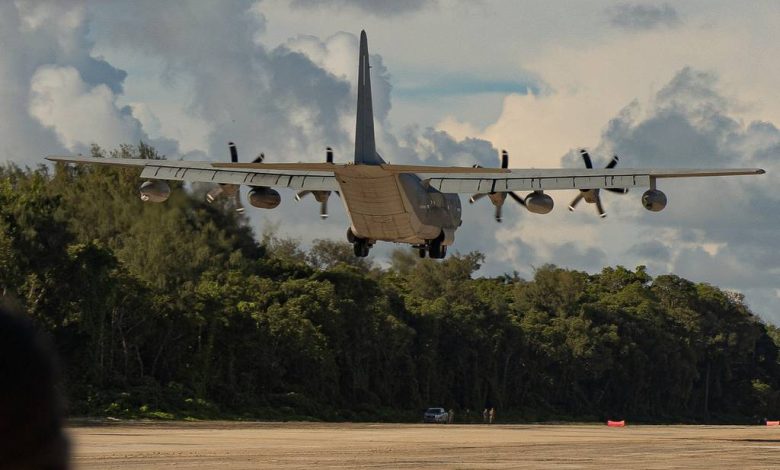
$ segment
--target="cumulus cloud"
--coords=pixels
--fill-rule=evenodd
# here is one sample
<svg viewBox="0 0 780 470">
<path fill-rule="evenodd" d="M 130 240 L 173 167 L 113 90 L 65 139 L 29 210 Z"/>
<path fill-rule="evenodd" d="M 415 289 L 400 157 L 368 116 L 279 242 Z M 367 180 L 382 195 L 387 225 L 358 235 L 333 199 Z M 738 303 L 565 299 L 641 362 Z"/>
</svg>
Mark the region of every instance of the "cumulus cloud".
<svg viewBox="0 0 780 470">
<path fill-rule="evenodd" d="M 670 237 L 640 242 L 627 251 L 638 259 L 669 260 L 668 269 L 681 275 L 741 290 L 776 288 L 780 283 L 780 256 L 775 248 L 780 227 L 779 211 L 780 199 L 769 176 L 660 183 L 670 197 L 670 207 L 658 216 L 651 218 L 627 214 L 627 218 L 643 227 L 646 234 L 666 229 Z M 608 124 L 599 147 L 635 158 L 648 166 L 685 167 L 764 167 L 771 175 L 780 171 L 780 131 L 772 124 L 760 121 L 746 123 L 730 114 L 738 104 L 722 95 L 716 74 L 687 68 L 678 72 L 643 109 L 635 104 L 633 112 L 620 114 Z"/>
<path fill-rule="evenodd" d="M 311 35 L 300 35 L 290 39 L 283 46 L 291 51 L 303 54 L 318 67 L 328 72 L 338 79 L 349 83 L 350 91 L 341 121 L 342 127 L 350 135 L 350 142 L 354 139 L 355 115 L 355 104 L 357 97 L 357 76 L 356 59 L 358 55 L 359 46 L 357 37 L 351 33 L 339 32 L 323 40 Z M 380 141 L 385 133 L 389 132 L 387 119 L 391 108 L 391 95 L 392 89 L 389 73 L 383 62 L 382 55 L 372 54 L 370 58 L 372 77 L 372 88 L 373 110 Z"/>
<path fill-rule="evenodd" d="M 189 4 L 184 12 L 177 3 L 135 2 L 98 8 L 96 13 L 105 29 L 99 36 L 114 47 L 142 53 L 163 62 L 165 79 L 175 84 L 178 80 L 185 80 L 191 89 L 187 110 L 211 125 L 208 153 L 216 157 L 225 156 L 227 142 L 235 141 L 243 152 L 241 158 L 248 159 L 262 151 L 275 160 L 304 161 L 319 158 L 328 144 L 343 155 L 350 135 L 344 124 L 344 115 L 348 112 L 351 93 L 348 80 L 320 67 L 303 52 L 302 40 L 298 42 L 299 50 L 283 45 L 270 49 L 257 41 L 265 27 L 265 18 L 248 2 L 238 2 L 225 5 L 206 2 Z M 161 17 L 175 17 L 186 15 L 174 28 L 157 20 Z"/>
<path fill-rule="evenodd" d="M 132 116 L 131 110 L 126 107 L 121 109 L 116 106 L 116 97 L 107 85 L 103 84 L 91 87 L 83 81 L 77 70 L 73 67 L 42 66 L 32 75 L 30 87 L 31 93 L 29 112 L 43 125 L 54 130 L 61 142 L 68 148 L 88 147 L 93 142 L 105 147 L 114 147 L 124 143 L 139 141 L 143 137 L 140 122 Z"/>
<path fill-rule="evenodd" d="M 606 11 L 611 25 L 626 30 L 646 30 L 664 27 L 672 27 L 678 25 L 680 21 L 677 11 L 668 3 L 664 3 L 660 5 L 623 3 L 609 8 Z"/>
<path fill-rule="evenodd" d="M 103 58 L 93 54 L 94 43 L 89 34 L 87 8 L 82 1 L 42 2 L 0 2 L 0 42 L 4 47 L 0 60 L 0 119 L 4 124 L 0 129 L 0 159 L 29 164 L 41 163 L 41 157 L 46 154 L 86 150 L 92 142 L 111 146 L 147 138 L 140 123 L 133 118 L 131 109 L 116 104 L 117 96 L 121 95 L 126 72 L 113 66 Z M 157 140 L 161 148 L 175 151 L 176 143 L 168 139 Z"/>
</svg>

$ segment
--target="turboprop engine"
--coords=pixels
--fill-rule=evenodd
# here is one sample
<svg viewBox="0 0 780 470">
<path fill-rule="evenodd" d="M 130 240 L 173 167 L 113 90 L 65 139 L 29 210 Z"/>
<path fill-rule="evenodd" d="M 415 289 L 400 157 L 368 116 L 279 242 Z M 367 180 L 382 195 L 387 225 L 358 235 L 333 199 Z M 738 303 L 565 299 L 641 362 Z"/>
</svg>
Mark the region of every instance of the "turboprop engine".
<svg viewBox="0 0 780 470">
<path fill-rule="evenodd" d="M 530 212 L 538 214 L 547 214 L 554 208 L 554 200 L 549 196 L 540 191 L 534 191 L 525 198 L 524 202 L 526 207 Z"/>
<path fill-rule="evenodd" d="M 145 202 L 151 202 L 160 203 L 166 201 L 170 195 L 170 188 L 168 184 L 163 181 L 157 180 L 151 180 L 143 182 L 139 189 L 140 199 Z"/>
<path fill-rule="evenodd" d="M 273 189 L 265 187 L 253 187 L 248 194 L 248 199 L 251 205 L 258 208 L 269 209 L 275 208 L 280 204 L 281 198 L 279 193 Z"/>
<path fill-rule="evenodd" d="M 642 204 L 644 208 L 650 211 L 657 212 L 662 210 L 666 207 L 667 203 L 667 199 L 665 194 L 661 191 L 656 189 L 651 189 L 642 194 Z"/>
</svg>

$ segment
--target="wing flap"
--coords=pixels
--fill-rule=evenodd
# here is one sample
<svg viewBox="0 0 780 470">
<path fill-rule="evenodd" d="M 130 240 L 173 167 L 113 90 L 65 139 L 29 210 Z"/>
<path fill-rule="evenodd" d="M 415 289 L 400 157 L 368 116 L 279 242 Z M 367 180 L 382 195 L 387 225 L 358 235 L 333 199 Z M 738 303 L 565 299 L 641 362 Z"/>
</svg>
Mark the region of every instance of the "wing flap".
<svg viewBox="0 0 780 470">
<path fill-rule="evenodd" d="M 484 173 L 444 173 L 429 175 L 426 180 L 430 186 L 443 192 L 454 193 L 480 193 L 545 190 L 629 188 L 636 187 L 650 187 L 652 179 L 750 175 L 764 174 L 764 170 L 760 169 L 607 169 L 600 170 L 580 169 L 558 169 L 536 170 L 512 169 L 508 173 L 491 176 Z"/>
<path fill-rule="evenodd" d="M 331 174 L 310 171 L 292 172 L 265 172 L 257 171 L 213 168 L 209 169 L 183 167 L 174 167 L 147 165 L 141 173 L 142 178 L 171 180 L 195 182 L 210 182 L 224 184 L 230 184 L 284 188 L 299 190 L 324 190 L 335 191 L 339 189 L 335 177 Z"/>
<path fill-rule="evenodd" d="M 487 178 L 483 176 L 478 178 L 446 177 L 435 177 L 427 180 L 430 186 L 443 192 L 460 193 L 481 193 L 519 191 L 581 189 L 606 188 L 650 187 L 650 175 L 581 176 L 561 177 L 551 177 L 511 178 L 503 175 L 499 178 Z"/>
</svg>

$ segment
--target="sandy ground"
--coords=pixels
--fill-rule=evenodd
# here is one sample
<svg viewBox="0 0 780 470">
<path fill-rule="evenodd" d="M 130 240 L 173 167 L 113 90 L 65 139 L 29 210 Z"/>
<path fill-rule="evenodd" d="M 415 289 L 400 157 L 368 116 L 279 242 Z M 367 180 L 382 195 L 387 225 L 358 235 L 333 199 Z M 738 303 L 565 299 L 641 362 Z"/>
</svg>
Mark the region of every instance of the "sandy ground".
<svg viewBox="0 0 780 470">
<path fill-rule="evenodd" d="M 77 469 L 194 468 L 252 469 L 257 468 L 334 468 L 349 467 L 404 468 L 622 468 L 663 469 L 680 468 L 780 468 L 780 427 L 744 426 L 628 426 L 624 428 L 608 428 L 602 425 L 477 425 L 257 423 L 200 422 L 196 423 L 127 423 L 70 427 L 68 431 L 74 444 L 74 461 Z"/>
</svg>

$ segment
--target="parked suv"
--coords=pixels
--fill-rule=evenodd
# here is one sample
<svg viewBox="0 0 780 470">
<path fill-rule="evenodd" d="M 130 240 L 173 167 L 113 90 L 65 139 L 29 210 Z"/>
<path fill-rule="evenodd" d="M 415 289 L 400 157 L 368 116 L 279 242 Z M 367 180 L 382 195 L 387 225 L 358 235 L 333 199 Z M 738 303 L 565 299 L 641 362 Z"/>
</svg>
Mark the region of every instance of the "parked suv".
<svg viewBox="0 0 780 470">
<path fill-rule="evenodd" d="M 428 408 L 425 412 L 422 420 L 426 423 L 440 423 L 447 424 L 449 415 L 447 411 L 443 408 L 433 407 L 435 408 Z"/>
</svg>

